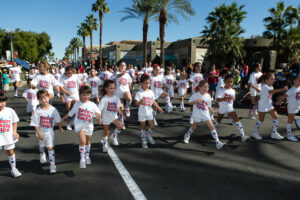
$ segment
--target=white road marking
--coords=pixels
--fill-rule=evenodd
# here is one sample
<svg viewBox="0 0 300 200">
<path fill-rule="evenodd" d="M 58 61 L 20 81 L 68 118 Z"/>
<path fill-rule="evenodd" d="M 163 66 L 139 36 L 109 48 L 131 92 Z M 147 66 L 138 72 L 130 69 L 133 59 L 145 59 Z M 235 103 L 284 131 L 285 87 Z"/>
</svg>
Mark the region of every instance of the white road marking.
<svg viewBox="0 0 300 200">
<path fill-rule="evenodd" d="M 112 160 L 120 174 L 127 186 L 133 196 L 135 200 L 145 200 L 147 199 L 136 183 L 131 176 L 123 164 L 114 151 L 111 147 L 112 146 L 108 145 L 108 154 Z"/>
</svg>

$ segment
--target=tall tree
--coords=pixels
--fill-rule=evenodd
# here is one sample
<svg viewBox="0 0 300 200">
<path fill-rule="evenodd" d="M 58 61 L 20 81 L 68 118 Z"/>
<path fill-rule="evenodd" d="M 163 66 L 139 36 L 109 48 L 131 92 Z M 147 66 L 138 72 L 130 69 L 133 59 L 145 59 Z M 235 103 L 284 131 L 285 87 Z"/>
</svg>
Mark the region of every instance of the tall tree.
<svg viewBox="0 0 300 200">
<path fill-rule="evenodd" d="M 71 46 L 74 53 L 74 57 L 75 63 L 76 61 L 79 57 L 79 47 L 83 46 L 82 45 L 82 44 L 81 40 L 77 37 L 73 37 L 75 38 L 72 38 L 70 42 L 70 46 Z M 76 54 L 77 52 L 77 56 L 76 58 Z"/>
<path fill-rule="evenodd" d="M 103 14 L 108 14 L 110 11 L 105 0 L 98 0 L 93 4 L 92 5 L 92 11 L 97 12 L 98 12 L 99 16 L 100 28 L 100 34 L 99 41 L 100 44 L 99 49 L 99 66 L 101 69 L 102 65 L 102 37 L 103 21 Z"/>
<path fill-rule="evenodd" d="M 159 16 L 158 21 L 159 19 L 160 35 L 161 56 L 161 66 L 164 67 L 164 45 L 165 31 L 165 27 L 167 23 L 172 22 L 179 23 L 177 18 L 178 14 L 182 15 L 184 18 L 189 19 L 189 16 L 195 14 L 194 10 L 193 10 L 191 5 L 190 0 L 159 0 L 159 10 L 160 8 Z"/>
<path fill-rule="evenodd" d="M 92 48 L 93 34 L 93 30 L 95 30 L 96 31 L 98 27 L 97 20 L 98 19 L 94 18 L 93 14 L 88 14 L 90 15 L 86 16 L 85 24 L 86 24 L 88 31 L 89 29 L 90 45 L 90 58 L 91 64 L 93 59 L 92 56 Z"/>
<path fill-rule="evenodd" d="M 282 55 L 285 55 L 284 49 L 286 49 L 287 40 L 291 39 L 296 37 L 291 37 L 287 38 L 287 37 L 295 34 L 294 30 L 290 32 L 291 34 L 288 33 L 289 29 L 293 29 L 293 25 L 297 23 L 299 19 L 299 15 L 297 9 L 292 6 L 288 6 L 286 7 L 284 2 L 278 2 L 275 7 L 270 8 L 269 11 L 270 16 L 263 19 L 265 26 L 267 30 L 263 33 L 264 37 L 273 39 L 272 44 L 272 48 L 276 50 L 278 55 L 277 57 L 279 62 L 287 62 L 287 57 Z"/>
<path fill-rule="evenodd" d="M 231 5 L 227 6 L 224 4 L 218 7 L 215 7 L 214 11 L 210 12 L 206 20 L 208 26 L 204 26 L 204 30 L 202 31 L 203 37 L 202 42 L 209 45 L 208 54 L 212 60 L 212 61 L 217 62 L 216 58 L 221 61 L 221 65 L 223 65 L 227 62 L 232 61 L 233 58 L 242 58 L 244 54 L 244 50 L 242 48 L 243 44 L 242 40 L 240 36 L 245 31 L 241 28 L 241 24 L 247 12 L 243 11 L 244 5 L 238 7 L 236 3 L 232 3 Z"/>
<path fill-rule="evenodd" d="M 82 37 L 83 45 L 82 55 L 83 59 L 85 59 L 85 55 L 86 49 L 85 40 L 87 36 L 88 38 L 89 34 L 89 30 L 87 29 L 87 25 L 85 23 L 81 23 L 80 26 L 77 26 L 78 30 L 77 31 L 77 35 Z"/>
<path fill-rule="evenodd" d="M 143 64 L 147 64 L 147 39 L 149 23 L 150 20 L 154 19 L 155 15 L 159 12 L 158 6 L 158 1 L 156 0 L 132 0 L 132 6 L 130 7 L 125 7 L 121 12 L 125 13 L 126 15 L 120 20 L 123 21 L 129 19 L 137 19 L 142 21 L 143 23 L 143 42 L 144 48 L 143 52 L 144 56 L 143 60 Z"/>
</svg>

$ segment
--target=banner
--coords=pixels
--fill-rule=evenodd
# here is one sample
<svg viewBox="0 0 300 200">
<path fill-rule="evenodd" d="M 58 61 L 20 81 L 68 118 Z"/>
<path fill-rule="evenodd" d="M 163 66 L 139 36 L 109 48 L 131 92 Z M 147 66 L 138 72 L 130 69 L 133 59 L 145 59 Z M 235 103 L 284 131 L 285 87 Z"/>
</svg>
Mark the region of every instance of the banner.
<svg viewBox="0 0 300 200">
<path fill-rule="evenodd" d="M 6 50 L 6 59 L 10 61 L 11 59 L 11 51 L 10 50 Z"/>
</svg>

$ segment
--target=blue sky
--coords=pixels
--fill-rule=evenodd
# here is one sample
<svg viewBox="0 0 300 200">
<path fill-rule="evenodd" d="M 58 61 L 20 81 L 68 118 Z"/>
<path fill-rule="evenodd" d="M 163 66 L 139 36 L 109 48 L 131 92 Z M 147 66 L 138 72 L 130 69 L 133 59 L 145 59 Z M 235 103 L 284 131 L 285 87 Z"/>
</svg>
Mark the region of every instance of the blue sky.
<svg viewBox="0 0 300 200">
<path fill-rule="evenodd" d="M 91 5 L 96 0 L 4 0 L 0 0 L 0 8 L 1 6 L 0 17 L 1 21 L 0 28 L 11 30 L 17 28 L 28 31 L 41 32 L 46 31 L 50 36 L 56 58 L 62 58 L 64 54 L 64 50 L 68 45 L 71 38 L 76 36 L 77 31 L 77 27 L 91 11 Z M 268 16 L 268 9 L 276 5 L 277 0 L 241 0 L 237 1 L 229 0 L 192 0 L 192 5 L 196 13 L 190 20 L 186 20 L 179 16 L 179 24 L 173 23 L 168 25 L 166 29 L 166 41 L 174 41 L 187 38 L 200 36 L 200 32 L 203 30 L 203 26 L 206 24 L 205 19 L 212 10 L 223 3 L 230 4 L 233 2 L 238 2 L 238 5 L 245 5 L 247 16 L 242 25 L 246 31 L 242 36 L 249 37 L 252 35 L 261 35 L 264 30 L 262 21 L 264 17 Z M 106 0 L 111 11 L 110 14 L 104 16 L 103 40 L 103 44 L 113 41 L 128 40 L 142 40 L 142 22 L 134 19 L 130 19 L 120 23 L 120 19 L 125 15 L 119 11 L 132 4 L 132 0 Z M 151 22 L 149 27 L 148 40 L 155 40 L 159 35 L 159 29 L 158 22 Z M 286 5 L 299 6 L 299 0 L 285 0 Z M 99 29 L 94 33 L 93 44 L 99 44 Z M 90 43 L 88 38 L 86 44 Z M 99 15 L 93 14 L 96 18 Z"/>
</svg>

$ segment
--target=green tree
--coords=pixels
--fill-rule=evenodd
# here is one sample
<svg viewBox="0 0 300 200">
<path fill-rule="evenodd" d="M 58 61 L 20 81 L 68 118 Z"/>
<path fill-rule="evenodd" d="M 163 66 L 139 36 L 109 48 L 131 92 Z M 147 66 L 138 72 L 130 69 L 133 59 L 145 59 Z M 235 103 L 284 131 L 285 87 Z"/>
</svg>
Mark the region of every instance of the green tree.
<svg viewBox="0 0 300 200">
<path fill-rule="evenodd" d="M 194 15 L 195 13 L 191 6 L 190 1 L 191 0 L 159 0 L 158 9 L 159 7 L 159 18 L 158 16 L 159 24 L 160 35 L 161 57 L 161 66 L 164 67 L 164 48 L 165 28 L 166 24 L 172 22 L 178 23 L 178 19 L 177 17 L 179 13 L 181 15 L 188 20 L 190 15 Z"/>
<path fill-rule="evenodd" d="M 265 26 L 267 30 L 263 33 L 264 37 L 268 38 L 273 39 L 271 48 L 275 49 L 277 52 L 277 62 L 287 62 L 290 56 L 284 51 L 289 47 L 294 46 L 290 43 L 296 43 L 292 40 L 297 38 L 298 31 L 292 30 L 294 25 L 298 22 L 299 18 L 299 14 L 296 8 L 292 6 L 285 6 L 284 2 L 278 2 L 275 7 L 270 8 L 269 11 L 270 16 L 263 19 Z"/>
<path fill-rule="evenodd" d="M 130 7 L 126 7 L 120 12 L 122 12 L 126 14 L 121 20 L 122 21 L 129 19 L 137 19 L 142 21 L 143 25 L 143 42 L 144 48 L 143 53 L 144 57 L 143 60 L 143 64 L 146 64 L 147 60 L 147 39 L 149 23 L 150 20 L 154 19 L 156 13 L 157 15 L 158 11 L 158 1 L 156 0 L 132 0 L 132 6 Z"/>
<path fill-rule="evenodd" d="M 240 36 L 245 31 L 241 28 L 241 24 L 245 17 L 247 13 L 243 10 L 244 6 L 243 5 L 238 7 L 236 3 L 232 3 L 231 5 L 227 6 L 224 4 L 218 7 L 215 7 L 214 11 L 210 12 L 205 21 L 210 25 L 204 26 L 204 30 L 202 32 L 203 39 L 200 41 L 209 46 L 208 50 L 208 54 L 210 58 L 215 63 L 217 59 L 222 61 L 220 62 L 223 67 L 225 63 L 230 61 L 234 58 L 242 58 L 245 53 L 243 49 L 243 42 Z"/>
<path fill-rule="evenodd" d="M 108 14 L 110 11 L 105 0 L 98 0 L 93 4 L 92 5 L 92 11 L 97 12 L 98 12 L 99 16 L 100 28 L 100 34 L 99 41 L 100 45 L 99 46 L 99 67 L 102 67 L 102 37 L 103 21 L 103 14 Z"/>
<path fill-rule="evenodd" d="M 89 30 L 87 29 L 87 25 L 85 23 L 81 23 L 81 25 L 76 27 L 78 28 L 77 32 L 77 35 L 82 37 L 83 44 L 83 48 L 82 55 L 83 59 L 85 59 L 86 46 L 85 41 L 86 37 L 90 36 L 89 35 Z"/>
<path fill-rule="evenodd" d="M 97 20 L 98 19 L 94 18 L 93 14 L 88 14 L 90 15 L 86 16 L 85 24 L 86 24 L 89 31 L 90 43 L 90 58 L 92 62 L 92 51 L 93 53 L 92 49 L 93 35 L 93 30 L 97 30 L 98 27 Z"/>
</svg>

